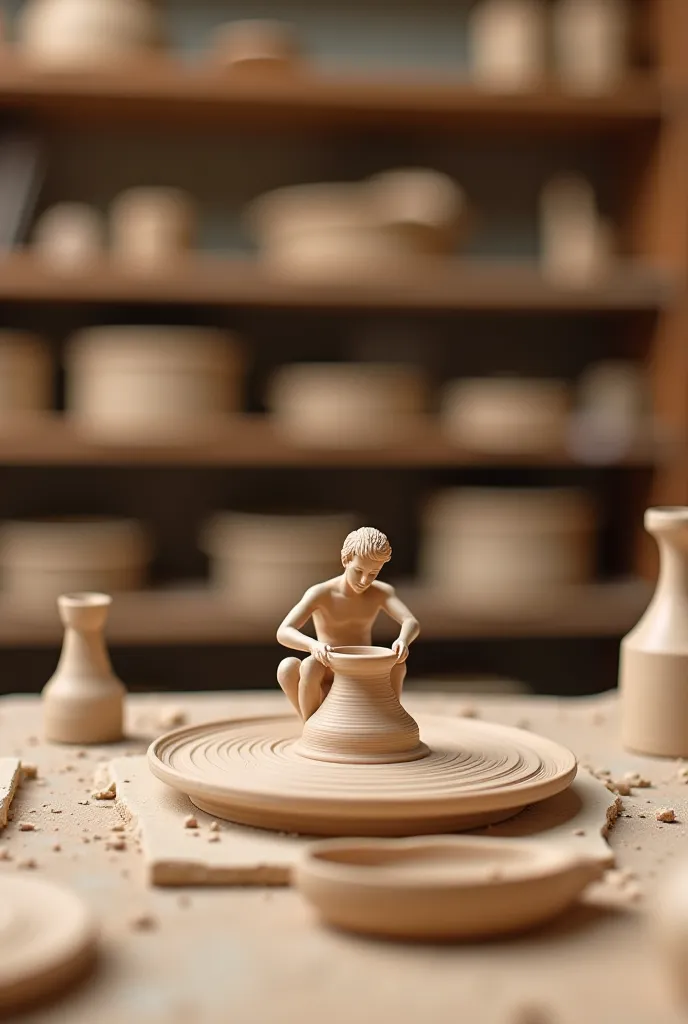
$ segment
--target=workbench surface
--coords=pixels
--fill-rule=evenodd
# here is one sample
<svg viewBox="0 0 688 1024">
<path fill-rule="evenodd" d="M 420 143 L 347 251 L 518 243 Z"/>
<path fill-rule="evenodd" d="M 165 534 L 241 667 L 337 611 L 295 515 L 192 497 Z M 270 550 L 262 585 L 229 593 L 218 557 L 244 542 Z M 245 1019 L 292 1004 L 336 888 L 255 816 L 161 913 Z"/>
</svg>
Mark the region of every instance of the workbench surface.
<svg viewBox="0 0 688 1024">
<path fill-rule="evenodd" d="M 101 957 L 93 976 L 50 1005 L 20 1017 L 29 1024 L 216 1024 L 520 1024 L 678 1024 L 684 1020 L 647 927 L 655 880 L 687 853 L 688 786 L 678 779 L 675 762 L 623 754 L 619 743 L 616 693 L 573 699 L 526 696 L 462 696 L 411 694 L 404 701 L 411 713 L 427 710 L 461 713 L 469 703 L 483 719 L 530 728 L 570 747 L 582 763 L 611 770 L 616 779 L 635 769 L 654 783 L 623 798 L 624 810 L 608 837 L 619 868 L 629 868 L 638 875 L 634 899 L 607 883 L 592 887 L 578 906 L 545 928 L 516 939 L 447 946 L 395 944 L 335 933 L 320 925 L 296 891 L 286 888 L 152 888 L 146 884 L 142 855 L 131 840 L 124 851 L 106 849 L 104 839 L 119 818 L 112 801 L 89 801 L 97 765 L 125 752 L 144 753 L 166 708 L 180 708 L 190 723 L 241 715 L 287 711 L 281 693 L 130 696 L 128 703 L 128 742 L 106 747 L 78 748 L 53 746 L 42 741 L 39 697 L 11 696 L 0 699 L 0 756 L 17 756 L 38 766 L 39 779 L 22 783 L 13 802 L 13 818 L 0 837 L 13 860 L 0 861 L 1 872 L 25 871 L 72 886 L 90 904 L 102 927 Z M 664 825 L 654 817 L 660 807 L 673 807 L 678 822 Z M 154 927 L 137 930 L 132 918 L 150 913 Z M 35 823 L 40 831 L 18 831 L 22 819 Z M 36 860 L 36 868 L 19 867 L 27 857 Z M 524 1015 L 525 1007 L 542 1010 L 540 1016 Z"/>
</svg>

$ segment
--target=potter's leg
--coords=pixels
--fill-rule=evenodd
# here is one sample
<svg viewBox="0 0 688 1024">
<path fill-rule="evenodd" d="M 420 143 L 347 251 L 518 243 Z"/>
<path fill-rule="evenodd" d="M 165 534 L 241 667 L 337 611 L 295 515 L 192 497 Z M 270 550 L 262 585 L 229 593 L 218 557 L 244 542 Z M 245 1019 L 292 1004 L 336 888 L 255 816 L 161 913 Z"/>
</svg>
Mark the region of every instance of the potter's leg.
<svg viewBox="0 0 688 1024">
<path fill-rule="evenodd" d="M 392 669 L 390 675 L 390 684 L 398 700 L 400 701 L 403 684 L 407 670 L 406 662 L 396 663 Z"/>
<path fill-rule="evenodd" d="M 299 699 L 299 682 L 302 663 L 300 659 L 296 657 L 287 657 L 280 662 L 277 671 L 277 679 L 280 686 L 297 712 L 300 714 Z"/>
<path fill-rule="evenodd" d="M 298 701 L 301 715 L 304 721 L 308 720 L 319 708 L 323 699 L 323 692 L 322 685 L 327 672 L 326 667 L 312 657 L 308 657 L 301 664 L 300 679 L 298 689 Z"/>
</svg>

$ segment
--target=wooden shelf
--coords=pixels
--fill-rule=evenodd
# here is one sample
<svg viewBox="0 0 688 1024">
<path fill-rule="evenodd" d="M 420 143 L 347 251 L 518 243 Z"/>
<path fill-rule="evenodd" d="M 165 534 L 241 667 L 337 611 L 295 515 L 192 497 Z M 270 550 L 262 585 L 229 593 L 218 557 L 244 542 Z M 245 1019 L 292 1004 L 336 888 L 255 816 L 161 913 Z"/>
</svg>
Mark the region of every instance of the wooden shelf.
<svg viewBox="0 0 688 1024">
<path fill-rule="evenodd" d="M 399 586 L 398 591 L 422 622 L 422 639 L 427 640 L 517 637 L 620 637 L 632 627 L 646 606 L 653 588 L 638 580 L 577 586 L 558 598 L 548 594 L 543 600 L 525 600 L 507 611 L 486 614 L 449 609 L 439 598 L 416 586 Z M 115 597 L 108 625 L 109 644 L 124 646 L 148 646 L 276 644 L 275 631 L 285 609 L 279 608 L 269 618 L 252 616 L 229 598 L 201 588 L 123 594 Z M 56 610 L 52 607 L 40 609 L 20 608 L 12 598 L 0 597 L 0 647 L 52 646 L 60 643 L 62 632 Z M 393 639 L 395 627 L 381 617 L 377 635 L 382 640 Z"/>
<path fill-rule="evenodd" d="M 165 445 L 96 442 L 81 433 L 66 417 L 57 414 L 27 422 L 20 428 L 0 430 L 0 465 L 169 466 L 361 468 L 442 468 L 479 466 L 572 467 L 599 464 L 582 462 L 561 445 L 550 445 L 529 453 L 482 453 L 466 449 L 445 439 L 433 417 L 417 417 L 405 436 L 400 429 L 395 443 L 353 448 L 308 448 L 292 443 L 283 436 L 266 415 L 242 414 L 227 418 L 226 424 L 207 437 L 198 436 L 192 443 Z M 648 441 L 629 450 L 624 457 L 611 460 L 610 465 L 646 467 L 686 454 L 674 444 L 653 444 Z"/>
<path fill-rule="evenodd" d="M 376 277 L 368 272 L 358 280 L 340 279 L 316 280 L 283 275 L 254 259 L 198 255 L 149 272 L 127 270 L 108 261 L 74 273 L 59 273 L 23 250 L 0 258 L 0 302 L 169 304 L 245 308 L 356 309 L 462 311 L 530 311 L 593 312 L 655 311 L 671 303 L 676 293 L 671 279 L 657 268 L 621 264 L 615 272 L 587 287 L 564 287 L 543 277 L 536 263 L 418 259 L 405 270 Z"/>
<path fill-rule="evenodd" d="M 8 48 L 0 57 L 0 109 L 35 113 L 43 117 L 81 120 L 85 117 L 134 120 L 170 120 L 174 123 L 244 122 L 252 128 L 268 123 L 285 130 L 305 122 L 328 128 L 346 123 L 456 130 L 457 125 L 474 124 L 520 131 L 529 127 L 569 132 L 573 129 L 608 131 L 640 123 L 659 121 L 663 107 L 659 88 L 651 78 L 632 78 L 619 90 L 595 97 L 566 93 L 555 81 L 525 94 L 499 94 L 479 89 L 461 75 L 440 76 L 419 70 L 374 73 L 307 68 L 283 74 L 214 70 L 209 66 L 185 64 L 172 57 L 135 63 L 112 70 L 69 72 L 39 70 Z"/>
</svg>

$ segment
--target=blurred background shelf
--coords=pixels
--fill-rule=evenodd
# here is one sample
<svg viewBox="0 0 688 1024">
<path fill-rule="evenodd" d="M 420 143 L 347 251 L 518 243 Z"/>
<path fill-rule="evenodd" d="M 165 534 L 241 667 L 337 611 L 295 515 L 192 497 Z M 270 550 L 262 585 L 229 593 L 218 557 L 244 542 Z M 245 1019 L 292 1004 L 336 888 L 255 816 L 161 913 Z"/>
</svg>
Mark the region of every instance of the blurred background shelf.
<svg viewBox="0 0 688 1024">
<path fill-rule="evenodd" d="M 74 274 L 57 272 L 27 253 L 15 253 L 0 259 L 0 302 L 68 303 L 175 304 L 246 308 L 344 309 L 461 311 L 466 310 L 507 311 L 613 312 L 658 310 L 670 305 L 677 295 L 677 283 L 667 271 L 629 262 L 600 280 L 577 287 L 559 284 L 547 279 L 535 263 L 522 261 L 421 260 L 404 272 L 388 270 L 383 279 L 369 274 L 358 279 L 312 280 L 281 275 L 255 259 L 199 256 L 151 270 L 129 271 L 107 262 Z"/>
<path fill-rule="evenodd" d="M 553 82 L 522 94 L 487 92 L 453 75 L 437 76 L 418 70 L 372 73 L 291 70 L 286 73 L 260 74 L 211 70 L 170 60 L 144 62 L 114 70 L 50 73 L 34 67 L 9 51 L 0 60 L 0 109 L 39 115 L 42 119 L 81 119 L 85 116 L 140 121 L 184 121 L 187 125 L 211 120 L 220 125 L 248 123 L 253 127 L 315 125 L 328 130 L 347 124 L 358 129 L 366 125 L 453 131 L 460 125 L 477 124 L 482 128 L 607 131 L 658 122 L 670 100 L 663 99 L 659 86 L 650 76 L 635 76 L 609 94 L 588 96 L 569 93 Z"/>
<path fill-rule="evenodd" d="M 415 586 L 398 586 L 398 592 L 410 605 L 423 624 L 421 640 L 433 640 L 506 637 L 612 637 L 624 632 L 632 626 L 647 605 L 652 589 L 646 582 L 630 580 L 577 587 L 559 597 L 550 595 L 538 601 L 529 600 L 502 612 L 484 613 L 450 609 L 441 598 Z M 275 644 L 276 615 L 261 617 L 247 615 L 240 603 L 203 588 L 185 588 L 118 594 L 112 608 L 107 631 L 109 643 L 119 646 L 151 646 Z M 0 646 L 19 647 L 26 645 L 54 646 L 59 643 L 62 630 L 54 609 L 24 609 L 0 595 Z M 381 621 L 376 636 L 389 641 L 396 635 L 391 625 Z"/>
<path fill-rule="evenodd" d="M 623 466 L 649 468 L 675 459 L 688 452 L 688 438 L 683 448 L 676 443 L 637 442 L 623 454 L 586 462 L 561 445 L 542 439 L 542 448 L 528 452 L 480 452 L 464 448 L 443 436 L 433 417 L 416 418 L 406 438 L 401 434 L 394 442 L 364 447 L 306 447 L 290 442 L 265 414 L 244 414 L 230 418 L 210 436 L 182 444 L 102 443 L 89 438 L 65 417 L 57 415 L 38 419 L 19 428 L 0 430 L 0 466 L 149 466 L 289 468 L 383 468 L 524 467 L 560 468 L 565 467 Z"/>
</svg>

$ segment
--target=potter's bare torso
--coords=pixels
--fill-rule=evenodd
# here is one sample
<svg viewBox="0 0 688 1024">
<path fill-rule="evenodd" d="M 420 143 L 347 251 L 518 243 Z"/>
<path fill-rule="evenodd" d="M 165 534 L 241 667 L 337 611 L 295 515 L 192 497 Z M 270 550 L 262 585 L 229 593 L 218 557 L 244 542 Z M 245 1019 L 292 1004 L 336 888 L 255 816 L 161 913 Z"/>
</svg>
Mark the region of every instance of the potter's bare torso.
<svg viewBox="0 0 688 1024">
<path fill-rule="evenodd" d="M 379 582 L 374 582 L 362 593 L 342 594 L 341 589 L 341 578 L 337 577 L 314 587 L 317 603 L 312 612 L 312 618 L 318 640 L 334 647 L 366 645 L 371 645 L 372 628 L 383 602 L 393 588 Z"/>
</svg>

